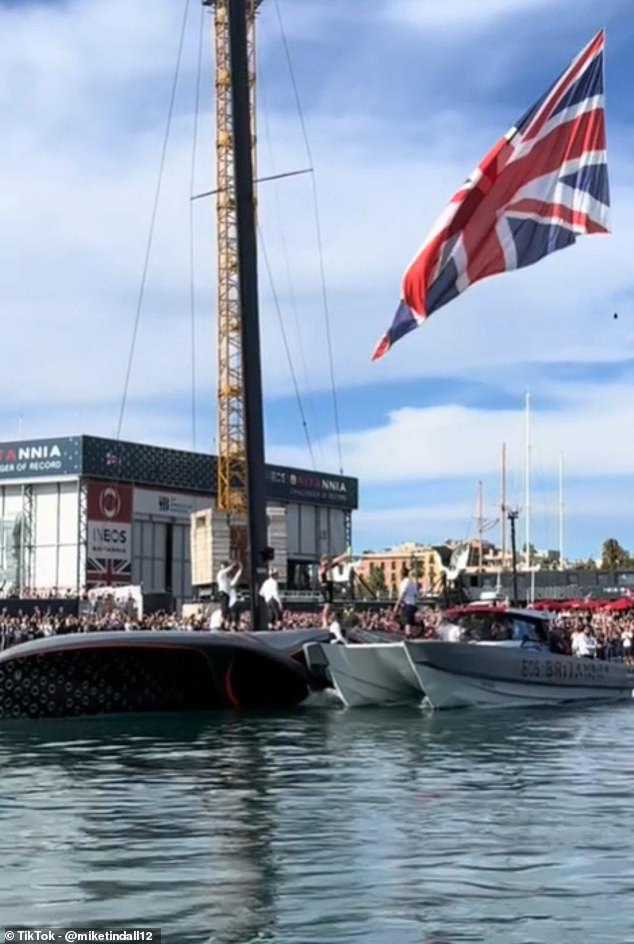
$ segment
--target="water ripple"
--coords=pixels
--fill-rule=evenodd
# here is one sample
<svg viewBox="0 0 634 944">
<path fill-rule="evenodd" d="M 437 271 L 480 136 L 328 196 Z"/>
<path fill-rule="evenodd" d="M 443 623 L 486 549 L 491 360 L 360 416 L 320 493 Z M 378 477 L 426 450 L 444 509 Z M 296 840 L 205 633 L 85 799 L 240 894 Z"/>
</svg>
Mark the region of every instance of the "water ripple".
<svg viewBox="0 0 634 944">
<path fill-rule="evenodd" d="M 630 755 L 634 749 L 634 714 L 627 708 L 432 715 L 413 710 L 342 712 L 319 708 L 290 714 L 134 718 L 5 725 L 0 731 L 0 843 L 3 867 L 0 912 L 5 923 L 104 925 L 145 923 L 163 927 L 166 942 L 227 944 L 460 944 L 465 941 L 492 944 L 621 944 L 631 939 L 634 920 Z"/>
</svg>

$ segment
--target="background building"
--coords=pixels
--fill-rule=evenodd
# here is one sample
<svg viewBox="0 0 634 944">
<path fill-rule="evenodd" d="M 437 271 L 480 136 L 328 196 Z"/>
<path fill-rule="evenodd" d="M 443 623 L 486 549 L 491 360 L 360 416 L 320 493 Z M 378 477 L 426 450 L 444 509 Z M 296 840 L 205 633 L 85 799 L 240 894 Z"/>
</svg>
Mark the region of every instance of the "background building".
<svg viewBox="0 0 634 944">
<path fill-rule="evenodd" d="M 380 589 L 379 573 L 383 577 L 385 588 L 390 593 L 396 592 L 403 575 L 403 568 L 408 568 L 424 592 L 439 591 L 441 584 L 442 566 L 442 557 L 437 548 L 410 542 L 380 551 L 365 551 L 358 566 L 358 571 L 367 583 L 375 589 Z"/>
<path fill-rule="evenodd" d="M 97 585 L 139 583 L 146 594 L 169 594 L 177 605 L 192 598 L 190 535 L 190 515 L 213 504 L 216 484 L 216 458 L 210 455 L 87 436 L 0 443 L 0 585 L 28 591 L 80 591 Z M 284 563 L 290 585 L 311 579 L 321 553 L 342 553 L 350 543 L 352 511 L 357 507 L 358 483 L 354 478 L 267 465 L 267 497 L 271 508 L 284 509 L 286 558 Z"/>
<path fill-rule="evenodd" d="M 511 568 L 511 556 L 508 552 L 503 560 L 502 550 L 489 542 L 472 539 L 467 541 L 448 541 L 440 545 L 427 545 L 409 542 L 379 551 L 365 551 L 357 565 L 357 570 L 374 589 L 383 589 L 390 593 L 396 593 L 405 567 L 409 570 L 424 593 L 439 593 L 443 588 L 443 578 L 444 568 L 450 568 L 453 552 L 463 548 L 467 553 L 461 571 L 466 575 L 496 574 L 502 570 Z"/>
</svg>

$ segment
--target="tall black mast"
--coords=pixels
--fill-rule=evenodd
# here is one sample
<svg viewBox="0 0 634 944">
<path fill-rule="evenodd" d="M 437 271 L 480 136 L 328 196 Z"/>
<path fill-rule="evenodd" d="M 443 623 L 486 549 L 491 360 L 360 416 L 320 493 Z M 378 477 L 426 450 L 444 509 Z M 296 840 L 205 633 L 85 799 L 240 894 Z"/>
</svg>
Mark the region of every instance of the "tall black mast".
<svg viewBox="0 0 634 944">
<path fill-rule="evenodd" d="M 514 606 L 519 605 L 518 591 L 517 570 L 516 532 L 516 520 L 518 516 L 518 511 L 508 509 L 508 518 L 510 522 L 511 532 L 512 565 L 513 581 L 513 598 L 512 602 Z"/>
<path fill-rule="evenodd" d="M 257 270 L 257 247 L 254 194 L 247 38 L 247 0 L 229 0 L 229 28 L 230 38 L 233 141 L 241 312 L 247 472 L 248 552 L 252 622 L 254 630 L 266 628 L 266 620 L 258 591 L 266 570 L 264 555 L 267 539 L 263 419 Z"/>
</svg>

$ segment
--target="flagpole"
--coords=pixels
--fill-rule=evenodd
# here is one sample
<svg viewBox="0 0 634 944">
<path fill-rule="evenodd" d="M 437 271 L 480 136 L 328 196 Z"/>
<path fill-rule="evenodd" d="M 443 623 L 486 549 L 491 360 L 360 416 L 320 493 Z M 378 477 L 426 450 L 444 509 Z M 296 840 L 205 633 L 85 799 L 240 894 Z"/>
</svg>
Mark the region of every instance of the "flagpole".
<svg viewBox="0 0 634 944">
<path fill-rule="evenodd" d="M 531 598 L 532 582 L 530 578 L 531 563 L 531 461 L 530 424 L 530 393 L 527 389 L 525 396 L 525 523 L 525 549 L 526 587 L 527 602 L 532 602 Z"/>
<path fill-rule="evenodd" d="M 478 572 L 480 576 L 480 584 L 483 568 L 483 539 L 484 523 L 483 500 L 483 485 L 482 481 L 478 481 L 478 564 Z"/>
<path fill-rule="evenodd" d="M 502 553 L 501 568 L 503 572 L 506 568 L 506 538 L 507 534 L 506 521 L 506 443 L 502 443 L 501 485 L 500 522 L 501 528 L 501 549 Z"/>
<path fill-rule="evenodd" d="M 564 570 L 564 512 L 565 508 L 564 503 L 564 465 L 563 454 L 560 454 L 559 459 L 559 556 L 560 570 Z"/>
</svg>

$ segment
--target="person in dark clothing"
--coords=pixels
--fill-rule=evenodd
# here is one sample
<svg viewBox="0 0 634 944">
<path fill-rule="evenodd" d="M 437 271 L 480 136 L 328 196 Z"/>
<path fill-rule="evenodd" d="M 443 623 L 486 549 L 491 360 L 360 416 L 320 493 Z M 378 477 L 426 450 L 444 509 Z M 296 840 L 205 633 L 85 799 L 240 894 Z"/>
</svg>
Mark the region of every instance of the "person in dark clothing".
<svg viewBox="0 0 634 944">
<path fill-rule="evenodd" d="M 327 627 L 330 621 L 334 599 L 334 577 L 333 568 L 349 558 L 350 554 L 347 550 L 346 553 L 336 556 L 323 555 L 321 559 L 319 570 L 319 581 L 324 607 L 322 615 L 322 624 Z"/>
</svg>

